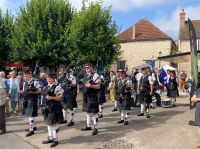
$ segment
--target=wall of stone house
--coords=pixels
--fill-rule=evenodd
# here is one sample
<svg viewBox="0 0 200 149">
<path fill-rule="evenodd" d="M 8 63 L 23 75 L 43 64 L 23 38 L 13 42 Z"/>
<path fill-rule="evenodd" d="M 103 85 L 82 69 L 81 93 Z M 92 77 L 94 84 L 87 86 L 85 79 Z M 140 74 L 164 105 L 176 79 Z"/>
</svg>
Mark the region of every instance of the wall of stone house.
<svg viewBox="0 0 200 149">
<path fill-rule="evenodd" d="M 132 68 L 145 63 L 144 59 L 145 60 L 149 60 L 153 59 L 156 60 L 159 55 L 160 50 L 162 52 L 162 56 L 165 56 L 170 54 L 171 46 L 172 42 L 169 40 L 164 40 L 162 41 L 137 41 L 133 42 L 121 43 L 121 49 L 123 52 L 121 56 L 121 60 L 126 60 L 126 64 L 128 68 L 128 73 L 131 73 L 132 69 Z M 167 64 L 170 64 L 167 62 L 160 61 L 162 62 L 156 61 L 156 63 L 155 67 L 158 68 L 159 66 L 159 62 L 161 67 Z"/>
</svg>

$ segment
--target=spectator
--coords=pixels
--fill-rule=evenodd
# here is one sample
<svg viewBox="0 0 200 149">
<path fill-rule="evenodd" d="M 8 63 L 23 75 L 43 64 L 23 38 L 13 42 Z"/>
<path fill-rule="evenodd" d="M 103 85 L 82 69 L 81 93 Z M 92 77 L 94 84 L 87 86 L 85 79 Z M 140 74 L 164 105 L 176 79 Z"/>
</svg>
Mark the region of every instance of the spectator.
<svg viewBox="0 0 200 149">
<path fill-rule="evenodd" d="M 19 83 L 17 79 L 16 78 L 16 73 L 15 71 L 11 71 L 10 74 L 11 78 L 9 79 L 10 83 L 9 95 L 11 100 L 12 113 L 13 112 L 14 114 L 18 114 L 17 113 L 16 107 L 18 102 L 19 97 L 19 93 L 18 95 L 20 89 L 19 87 Z"/>
<path fill-rule="evenodd" d="M 5 117 L 5 107 L 7 95 L 6 92 L 6 88 L 5 79 L 2 77 L 5 73 L 1 71 L 0 74 L 0 135 L 5 133 L 6 132 Z"/>
<path fill-rule="evenodd" d="M 179 76 L 180 77 L 179 80 L 179 85 L 180 89 L 184 92 L 184 87 L 186 82 L 187 76 L 187 74 L 183 71 L 182 71 Z"/>
<path fill-rule="evenodd" d="M 199 134 L 200 132 L 200 75 L 198 75 L 198 77 L 197 88 L 196 86 L 197 90 L 196 92 L 191 99 L 192 102 L 196 103 L 195 106 L 196 104 L 195 117 L 195 122 L 196 124 L 199 128 Z M 200 144 L 199 145 L 198 143 L 197 148 L 200 148 Z"/>
</svg>

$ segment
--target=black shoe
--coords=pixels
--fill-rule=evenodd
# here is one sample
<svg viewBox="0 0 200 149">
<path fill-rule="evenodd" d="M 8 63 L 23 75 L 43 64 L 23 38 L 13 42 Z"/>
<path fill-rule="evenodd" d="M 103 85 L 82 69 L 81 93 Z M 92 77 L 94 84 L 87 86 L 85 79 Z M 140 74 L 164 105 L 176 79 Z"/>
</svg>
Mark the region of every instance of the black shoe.
<svg viewBox="0 0 200 149">
<path fill-rule="evenodd" d="M 65 120 L 59 123 L 57 124 L 66 124 L 68 122 Z"/>
<path fill-rule="evenodd" d="M 53 142 L 53 140 L 50 140 L 48 136 L 48 139 L 43 141 L 42 140 L 42 144 L 48 144 Z"/>
<path fill-rule="evenodd" d="M 113 112 L 118 111 L 117 108 L 115 108 L 111 111 Z"/>
<path fill-rule="evenodd" d="M 147 113 L 146 118 L 150 118 L 150 115 L 148 114 Z"/>
<path fill-rule="evenodd" d="M 37 127 L 33 127 L 33 131 L 36 131 L 37 129 Z M 24 130 L 28 132 L 30 129 L 31 128 L 29 128 Z"/>
<path fill-rule="evenodd" d="M 50 146 L 51 148 L 57 146 L 58 145 L 58 141 L 53 140 L 53 141 Z"/>
<path fill-rule="evenodd" d="M 92 134 L 93 135 L 97 135 L 98 133 L 98 131 L 95 127 L 93 131 Z"/>
<path fill-rule="evenodd" d="M 87 127 L 80 129 L 83 131 L 87 131 L 92 130 L 91 127 L 89 127 L 85 126 Z"/>
<path fill-rule="evenodd" d="M 144 113 L 141 113 L 136 116 L 144 116 Z"/>
<path fill-rule="evenodd" d="M 121 120 L 116 122 L 119 123 L 117 124 L 124 123 L 124 120 Z"/>
<path fill-rule="evenodd" d="M 128 125 L 128 121 L 124 121 L 124 125 Z"/>
<path fill-rule="evenodd" d="M 72 121 L 70 121 L 68 125 L 68 127 L 70 127 L 74 125 L 74 122 Z"/>
<path fill-rule="evenodd" d="M 103 114 L 99 114 L 98 118 L 99 116 L 99 118 L 103 118 Z"/>
<path fill-rule="evenodd" d="M 176 107 L 175 103 L 174 105 L 173 103 L 173 107 Z"/>
<path fill-rule="evenodd" d="M 26 137 L 32 136 L 34 133 L 34 131 L 29 131 L 26 135 Z"/>
</svg>

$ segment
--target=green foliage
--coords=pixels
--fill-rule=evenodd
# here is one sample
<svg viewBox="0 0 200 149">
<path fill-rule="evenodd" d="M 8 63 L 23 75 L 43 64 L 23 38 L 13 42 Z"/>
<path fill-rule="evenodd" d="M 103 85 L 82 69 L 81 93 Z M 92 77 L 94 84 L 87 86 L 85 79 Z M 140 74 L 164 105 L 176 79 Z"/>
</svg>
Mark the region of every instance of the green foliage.
<svg viewBox="0 0 200 149">
<path fill-rule="evenodd" d="M 11 36 L 11 32 L 13 25 L 13 16 L 11 16 L 8 10 L 6 12 L 4 16 L 2 12 L 0 8 L 0 68 L 7 63 L 9 59 L 8 60 L 8 55 L 11 50 L 11 48 L 9 44 L 9 40 Z"/>
<path fill-rule="evenodd" d="M 12 38 L 10 42 L 12 47 L 12 52 L 10 57 L 16 60 L 20 60 L 25 62 L 30 63 L 38 61 L 41 65 L 55 65 L 61 63 L 67 57 L 63 57 L 63 55 L 66 55 L 66 51 L 63 46 L 62 37 L 69 21 L 72 19 L 73 11 L 71 5 L 68 1 L 64 0 L 29 0 L 26 5 L 21 7 L 15 22 L 14 27 L 12 34 Z"/>
<path fill-rule="evenodd" d="M 71 65 L 74 65 L 78 63 L 81 64 L 85 63 L 86 61 L 90 61 L 95 64 L 96 64 L 98 57 L 100 56 L 103 61 L 105 66 L 111 65 L 114 61 L 118 60 L 119 55 L 121 54 L 120 47 L 119 43 L 116 38 L 117 29 L 117 25 L 112 21 L 112 17 L 110 15 L 110 8 L 104 8 L 102 5 L 102 1 L 98 2 L 93 2 L 88 6 L 86 6 L 86 1 L 84 1 L 83 6 L 80 11 L 75 14 L 72 21 L 70 22 L 69 27 L 66 31 L 65 33 L 65 37 L 64 39 L 66 43 L 70 43 L 69 45 L 65 45 L 67 50 L 69 51 L 69 57 Z"/>
</svg>

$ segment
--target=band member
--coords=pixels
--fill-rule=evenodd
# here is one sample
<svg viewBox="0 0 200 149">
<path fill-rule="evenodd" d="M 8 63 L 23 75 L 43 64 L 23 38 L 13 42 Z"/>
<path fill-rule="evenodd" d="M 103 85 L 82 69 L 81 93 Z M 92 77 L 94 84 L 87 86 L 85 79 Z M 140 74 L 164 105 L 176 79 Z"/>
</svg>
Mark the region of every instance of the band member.
<svg viewBox="0 0 200 149">
<path fill-rule="evenodd" d="M 175 105 L 175 103 L 177 95 L 178 84 L 176 80 L 175 71 L 170 71 L 170 76 L 167 81 L 167 86 L 168 90 L 169 94 L 168 92 L 168 97 L 171 98 L 171 102 L 174 107 Z"/>
<path fill-rule="evenodd" d="M 106 101 L 105 92 L 105 79 L 103 75 L 101 75 L 100 78 L 101 81 L 100 84 L 99 99 L 99 118 L 102 118 L 103 116 L 103 105 Z"/>
<path fill-rule="evenodd" d="M 42 144 L 46 144 L 51 143 L 50 147 L 56 147 L 54 146 L 58 145 L 58 131 L 59 133 L 58 123 L 62 121 L 63 119 L 62 110 L 62 106 L 60 103 L 60 101 L 62 97 L 64 91 L 63 90 L 59 85 L 55 83 L 55 75 L 53 74 L 49 74 L 47 78 L 48 86 L 45 87 L 43 91 L 44 100 L 43 103 L 42 108 L 42 112 L 44 119 L 44 121 L 47 126 L 48 132 L 48 136 L 47 140 L 43 141 Z"/>
<path fill-rule="evenodd" d="M 150 104 L 152 99 L 151 97 L 153 94 L 153 82 L 154 84 L 152 77 L 149 75 L 148 74 L 147 68 L 146 67 L 142 67 L 141 70 L 142 74 L 142 78 L 141 76 L 138 86 L 138 91 L 137 91 L 139 95 L 139 97 L 138 97 L 140 101 L 141 109 L 141 113 L 137 115 L 140 116 L 144 116 L 144 111 L 146 111 L 146 117 L 149 118 L 150 118 L 149 111 Z"/>
<path fill-rule="evenodd" d="M 36 131 L 35 121 L 35 117 L 39 116 L 38 115 L 38 103 L 37 105 L 38 99 L 37 101 L 38 96 L 41 92 L 41 87 L 38 81 L 37 81 L 33 78 L 32 73 L 31 71 L 26 71 L 24 75 L 26 81 L 24 82 L 23 89 L 22 93 L 24 93 L 24 96 L 23 107 L 25 111 L 25 116 L 29 117 L 30 128 L 25 131 L 30 131 L 25 135 L 28 137 L 34 134 L 35 129 Z"/>
<path fill-rule="evenodd" d="M 110 93 L 109 97 L 110 95 L 110 99 L 113 103 L 114 101 L 114 107 L 112 111 L 112 112 L 117 111 L 117 102 L 116 97 L 115 86 L 115 82 L 116 78 L 114 70 L 110 70 L 110 82 L 109 85 Z"/>
<path fill-rule="evenodd" d="M 87 113 L 86 114 L 87 124 L 85 128 L 82 128 L 82 131 L 86 131 L 91 130 L 90 122 L 91 118 L 91 115 L 93 115 L 94 129 L 92 133 L 92 135 L 96 135 L 98 133 L 97 126 L 98 117 L 99 107 L 98 98 L 98 94 L 100 87 L 100 77 L 97 73 L 93 72 L 93 67 L 91 63 L 86 63 L 85 66 L 85 70 L 84 83 L 83 100 L 83 111 Z"/>
<path fill-rule="evenodd" d="M 68 127 L 70 127 L 74 125 L 74 109 L 77 108 L 77 103 L 76 99 L 77 93 L 77 84 L 75 76 L 74 76 L 69 72 L 65 72 L 64 75 L 64 79 L 62 83 L 61 82 L 62 86 L 62 87 L 64 91 L 63 98 L 61 101 L 62 107 L 63 105 L 63 111 L 62 109 L 63 113 L 64 121 L 61 123 L 66 123 L 67 121 L 67 117 L 69 117 L 69 122 Z"/>
<path fill-rule="evenodd" d="M 124 125 L 128 125 L 128 110 L 130 110 L 130 106 L 131 106 L 130 102 L 131 98 L 131 88 L 132 84 L 131 80 L 127 77 L 126 79 L 125 75 L 125 71 L 122 71 L 122 70 L 117 73 L 119 73 L 119 77 L 117 83 L 114 85 L 116 85 L 117 101 L 117 105 L 118 109 L 120 112 L 121 116 L 121 120 L 116 123 L 124 123 Z"/>
</svg>

